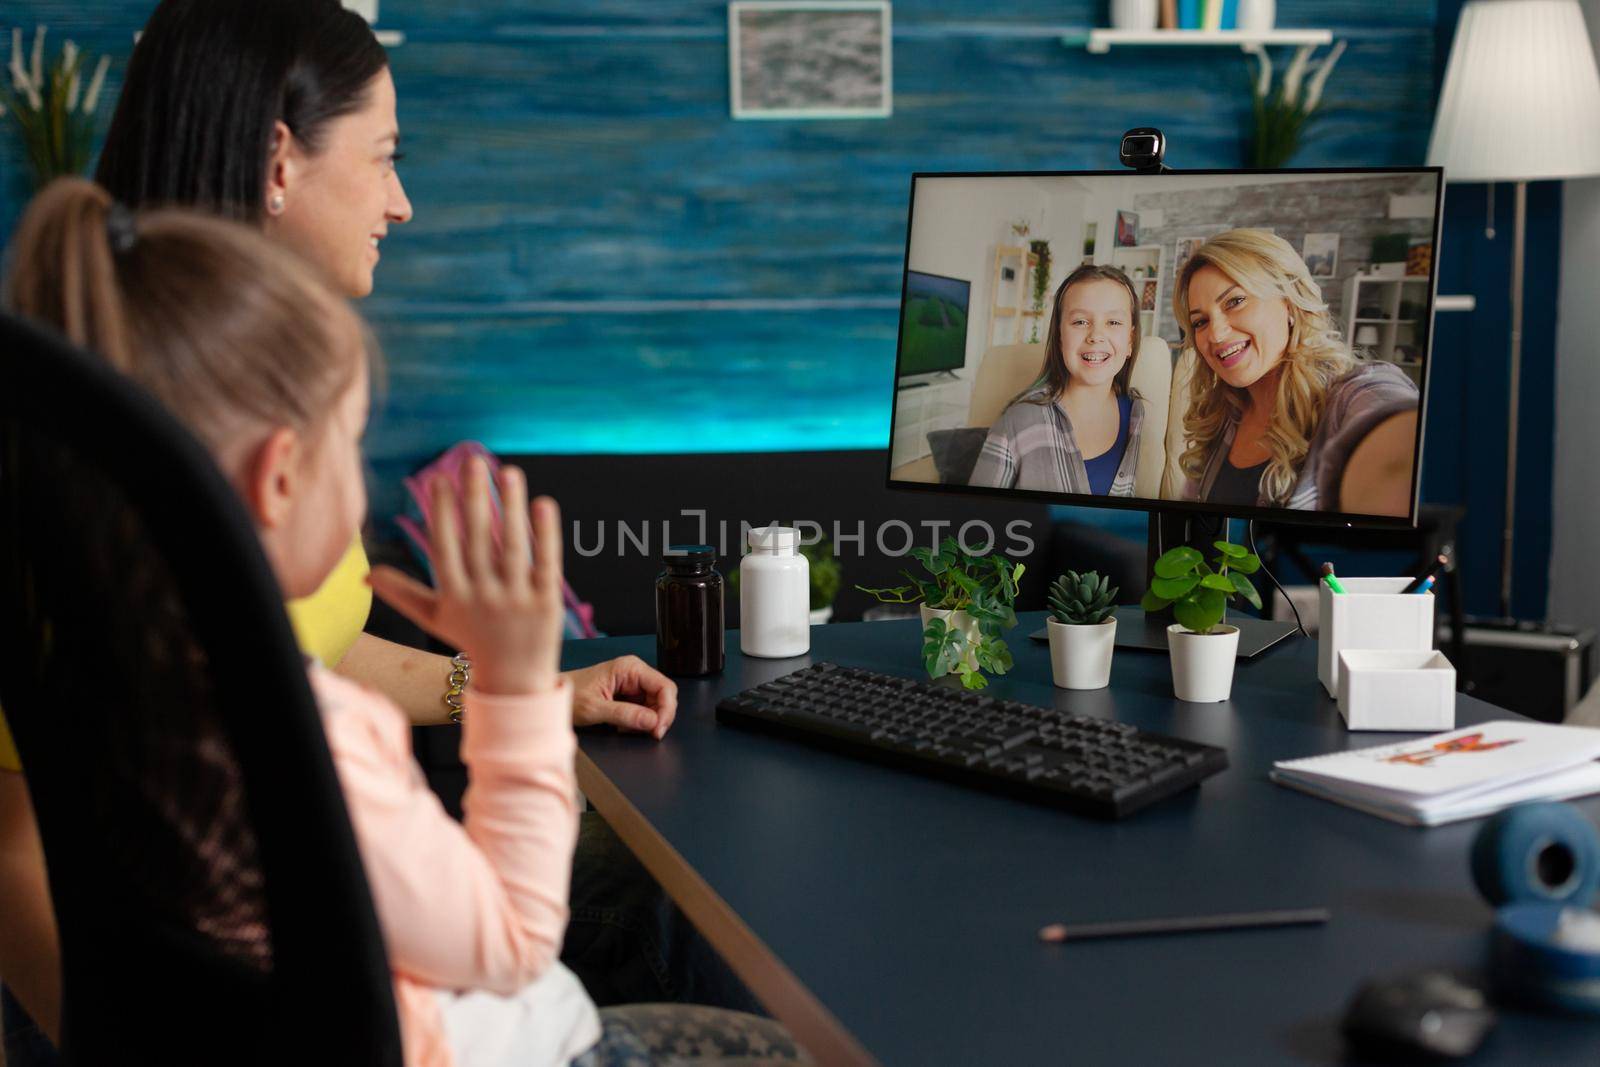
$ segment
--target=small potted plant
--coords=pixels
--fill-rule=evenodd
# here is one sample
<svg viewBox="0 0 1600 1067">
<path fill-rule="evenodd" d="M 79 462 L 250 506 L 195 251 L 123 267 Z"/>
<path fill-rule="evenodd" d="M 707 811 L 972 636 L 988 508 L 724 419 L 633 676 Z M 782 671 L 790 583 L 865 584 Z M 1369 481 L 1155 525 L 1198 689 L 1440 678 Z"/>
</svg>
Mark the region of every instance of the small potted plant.
<svg viewBox="0 0 1600 1067">
<path fill-rule="evenodd" d="M 1018 583 L 1026 565 L 1012 562 L 1000 554 L 974 555 L 964 552 L 955 537 L 946 538 L 937 551 L 919 548 L 911 552 L 927 572 L 927 578 L 902 571 L 912 585 L 878 589 L 856 587 L 884 603 L 920 604 L 923 663 L 930 677 L 959 674 L 966 689 L 977 689 L 988 684 L 983 672 L 1005 674 L 1013 664 L 1013 658 L 1001 634 L 1017 624 L 1014 609 Z"/>
<path fill-rule="evenodd" d="M 1228 602 L 1237 596 L 1260 609 L 1260 596 L 1246 575 L 1260 569 L 1260 558 L 1243 547 L 1222 540 L 1213 543 L 1219 554 L 1208 564 L 1199 549 L 1182 545 L 1163 554 L 1154 564 L 1154 576 L 1140 604 L 1147 613 L 1172 608 L 1177 621 L 1167 628 L 1175 694 L 1179 700 L 1202 703 L 1226 701 L 1230 696 L 1238 642 L 1238 628 L 1223 623 Z"/>
<path fill-rule="evenodd" d="M 809 622 L 814 625 L 828 622 L 832 619 L 833 605 L 841 584 L 842 569 L 831 542 L 826 536 L 814 543 L 801 543 L 800 552 L 809 561 Z"/>
<path fill-rule="evenodd" d="M 1108 686 L 1115 641 L 1116 620 L 1113 614 L 1119 588 L 1109 586 L 1109 579 L 1092 571 L 1081 573 L 1069 571 L 1052 582 L 1047 599 L 1052 614 L 1046 619 L 1054 686 L 1070 689 L 1096 689 Z"/>
</svg>

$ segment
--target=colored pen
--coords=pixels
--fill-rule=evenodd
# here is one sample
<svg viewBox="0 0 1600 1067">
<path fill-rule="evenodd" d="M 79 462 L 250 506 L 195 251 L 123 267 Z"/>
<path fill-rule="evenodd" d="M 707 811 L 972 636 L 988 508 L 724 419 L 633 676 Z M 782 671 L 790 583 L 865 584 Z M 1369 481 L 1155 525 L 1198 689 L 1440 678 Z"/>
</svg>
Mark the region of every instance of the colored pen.
<svg viewBox="0 0 1600 1067">
<path fill-rule="evenodd" d="M 1441 553 L 1430 566 L 1422 574 L 1418 576 L 1400 592 L 1409 594 L 1420 591 L 1423 582 L 1430 578 L 1436 578 L 1441 569 L 1449 565 L 1449 557 Z"/>
<path fill-rule="evenodd" d="M 1323 581 L 1327 584 L 1331 591 L 1337 594 L 1344 594 L 1345 590 L 1339 582 L 1334 572 L 1334 565 L 1330 562 L 1325 562 L 1322 566 L 1321 570 Z"/>
<path fill-rule="evenodd" d="M 1072 925 L 1057 923 L 1040 928 L 1039 939 L 1049 943 L 1060 943 L 1068 941 L 1162 934 L 1215 931 L 1297 925 L 1325 924 L 1332 916 L 1326 907 L 1189 917 L 1105 922 Z"/>
<path fill-rule="evenodd" d="M 1435 579 L 1430 576 L 1425 579 L 1420 587 L 1415 590 L 1415 594 L 1425 594 L 1431 591 L 1435 583 Z"/>
</svg>

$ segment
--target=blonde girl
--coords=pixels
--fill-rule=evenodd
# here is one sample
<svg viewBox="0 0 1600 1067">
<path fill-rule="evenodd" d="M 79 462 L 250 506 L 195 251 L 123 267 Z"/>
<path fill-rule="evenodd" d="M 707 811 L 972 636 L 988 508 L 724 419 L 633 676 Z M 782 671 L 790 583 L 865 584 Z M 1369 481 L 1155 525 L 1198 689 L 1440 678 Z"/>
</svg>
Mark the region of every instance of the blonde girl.
<svg viewBox="0 0 1600 1067">
<path fill-rule="evenodd" d="M 507 465 L 498 484 L 506 515 L 503 537 L 492 533 L 488 469 L 476 465 L 463 501 L 440 485 L 431 540 L 439 587 L 429 589 L 389 568 L 372 572 L 373 590 L 414 622 L 472 657 L 461 754 L 469 772 L 465 823 L 453 821 L 428 788 L 410 750 L 410 721 L 394 701 L 311 663 L 309 669 L 392 965 L 406 1063 L 412 1067 L 520 1067 L 659 1062 L 668 1047 L 689 1060 L 763 1042 L 770 1059 L 800 1058 L 788 1035 L 772 1021 L 684 1004 L 597 1010 L 576 977 L 557 960 L 568 918 L 567 896 L 578 826 L 571 683 L 559 671 L 563 616 L 559 515 L 548 497 L 528 505 L 522 473 Z M 255 520 L 264 552 L 287 598 L 318 589 L 344 556 L 366 512 L 360 441 L 367 417 L 369 337 L 358 315 L 294 254 L 244 226 L 174 210 L 134 217 L 89 182 L 65 179 L 42 192 L 18 226 L 5 293 L 9 309 L 53 327 L 145 386 L 203 441 Z"/>
</svg>

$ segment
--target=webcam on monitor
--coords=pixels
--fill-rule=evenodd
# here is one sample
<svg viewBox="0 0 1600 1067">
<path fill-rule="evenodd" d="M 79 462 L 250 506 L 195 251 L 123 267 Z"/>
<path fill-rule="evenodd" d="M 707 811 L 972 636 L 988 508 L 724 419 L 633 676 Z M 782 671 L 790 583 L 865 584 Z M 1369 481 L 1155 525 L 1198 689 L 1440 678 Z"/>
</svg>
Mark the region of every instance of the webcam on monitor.
<svg viewBox="0 0 1600 1067">
<path fill-rule="evenodd" d="M 1163 162 L 1166 145 L 1165 135 L 1158 128 L 1142 127 L 1129 130 L 1123 134 L 1119 151 L 1119 158 L 1123 165 L 1142 172 L 1159 172 L 1167 170 Z"/>
</svg>

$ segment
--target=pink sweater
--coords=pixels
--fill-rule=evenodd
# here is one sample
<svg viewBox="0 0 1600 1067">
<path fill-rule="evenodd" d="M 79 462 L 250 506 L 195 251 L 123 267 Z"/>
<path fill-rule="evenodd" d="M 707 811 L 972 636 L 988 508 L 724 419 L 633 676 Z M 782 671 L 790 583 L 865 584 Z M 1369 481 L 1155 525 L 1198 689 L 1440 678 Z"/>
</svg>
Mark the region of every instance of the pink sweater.
<svg viewBox="0 0 1600 1067">
<path fill-rule="evenodd" d="M 540 977 L 558 957 L 568 916 L 567 897 L 578 823 L 570 685 L 536 696 L 509 698 L 467 692 L 461 752 L 471 780 L 464 799 L 465 824 L 452 820 L 428 786 L 412 755 L 409 722 L 389 700 L 319 666 L 309 671 L 360 848 L 394 979 L 407 1067 L 452 1067 L 454 1062 L 435 990 L 484 990 L 508 996 Z M 574 1026 L 574 1020 L 551 1019 L 551 1026 Z"/>
</svg>

